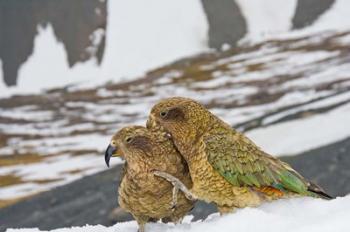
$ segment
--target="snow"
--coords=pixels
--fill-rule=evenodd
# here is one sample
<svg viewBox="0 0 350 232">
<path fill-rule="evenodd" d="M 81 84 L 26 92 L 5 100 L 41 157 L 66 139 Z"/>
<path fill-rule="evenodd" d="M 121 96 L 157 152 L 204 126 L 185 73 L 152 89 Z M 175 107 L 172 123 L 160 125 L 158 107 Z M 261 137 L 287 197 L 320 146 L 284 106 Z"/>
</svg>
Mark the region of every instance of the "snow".
<svg viewBox="0 0 350 232">
<path fill-rule="evenodd" d="M 30 195 L 72 182 L 88 175 L 91 175 L 105 169 L 106 167 L 103 159 L 95 154 L 86 154 L 82 156 L 61 155 L 61 156 L 47 158 L 46 162 L 42 162 L 31 165 L 23 165 L 12 167 L 2 167 L 0 171 L 0 175 L 15 172 L 17 176 L 21 177 L 24 182 L 13 186 L 5 187 L 1 188 L 1 200 L 11 199 L 15 197 L 22 197 Z M 113 159 L 113 165 L 124 163 L 119 158 Z M 45 184 L 38 183 L 35 180 L 44 180 L 49 182 Z"/>
<path fill-rule="evenodd" d="M 286 116 L 308 110 L 312 109 L 317 110 L 317 109 L 327 107 L 332 105 L 333 104 L 350 101 L 350 92 L 346 92 L 341 94 L 333 96 L 328 97 L 323 100 L 317 101 L 318 102 L 307 104 L 309 105 L 299 107 L 284 111 L 284 112 L 270 116 L 263 120 L 263 124 L 266 125 L 266 124 L 270 124 L 279 120 Z M 292 101 L 296 101 L 293 99 L 296 99 L 302 97 L 306 97 L 304 94 L 304 96 L 299 93 L 295 93 L 285 97 L 285 99 L 289 99 Z M 314 93 L 310 93 L 311 97 Z"/>
<path fill-rule="evenodd" d="M 99 28 L 93 32 L 90 36 L 89 38 L 92 43 L 92 45 L 86 49 L 90 54 L 92 56 L 96 55 L 98 50 L 98 46 L 101 44 L 102 40 L 105 35 L 105 33 L 104 29 L 100 28 Z M 99 10 L 97 7 L 96 10 Z"/>
<path fill-rule="evenodd" d="M 295 12 L 297 1 L 295 0 L 283 0 L 285 1 L 273 0 L 262 1 L 256 0 L 237 0 L 238 5 L 240 6 L 247 21 L 248 27 L 248 33 L 241 42 L 251 42 L 255 43 L 270 39 L 295 38 L 323 31 L 342 31 L 350 28 L 350 20 L 344 20 L 350 13 L 350 2 L 347 0 L 338 0 L 311 25 L 301 29 L 290 31 L 292 23 L 291 22 Z"/>
<path fill-rule="evenodd" d="M 17 87 L 6 87 L 3 81 L 2 72 L 0 72 L 0 95 L 4 97 L 14 94 L 21 94 L 31 92 L 38 92 L 44 89 L 72 84 L 78 84 L 82 86 L 95 86 L 110 80 L 117 82 L 133 79 L 151 69 L 168 63 L 180 58 L 208 51 L 208 23 L 200 0 L 180 0 L 176 1 L 166 0 L 151 0 L 146 2 L 114 0 L 108 2 L 107 30 L 98 29 L 89 36 L 93 45 L 86 49 L 92 54 L 96 53 L 96 47 L 101 41 L 102 37 L 106 32 L 106 46 L 102 64 L 98 66 L 95 57 L 83 63 L 79 63 L 69 68 L 67 61 L 67 56 L 62 43 L 55 38 L 51 24 L 44 28 L 39 27 L 34 43 L 34 52 L 20 68 Z M 238 0 L 237 2 L 247 22 L 248 32 L 243 40 L 255 43 L 269 39 L 298 37 L 312 33 L 329 30 L 345 30 L 350 28 L 350 20 L 344 20 L 349 14 L 350 2 L 346 0 L 337 0 L 330 9 L 318 18 L 314 24 L 301 30 L 291 31 L 291 21 L 295 12 L 297 0 L 268 0 L 264 1 L 256 0 Z"/>
<path fill-rule="evenodd" d="M 99 71 L 96 59 L 94 58 L 84 63 L 77 63 L 71 70 L 69 67 L 66 52 L 62 43 L 56 40 L 52 26 L 50 24 L 45 28 L 39 27 L 38 29 L 39 33 L 34 42 L 34 49 L 33 53 L 24 64 L 20 67 L 18 77 L 18 86 L 16 87 L 9 88 L 8 91 L 16 93 L 27 93 L 34 92 L 51 87 L 58 87 L 72 83 L 72 79 L 76 83 L 81 82 L 98 77 Z"/>
<path fill-rule="evenodd" d="M 267 152 L 273 154 L 294 155 L 309 150 L 337 142 L 349 137 L 350 125 L 349 121 L 350 117 L 350 103 L 326 113 L 305 118 L 271 125 L 271 126 L 259 128 L 249 132 L 247 134 L 253 141 Z"/>
<path fill-rule="evenodd" d="M 214 231 L 227 232 L 253 232 L 257 231 L 262 232 L 329 232 L 333 231 L 340 232 L 346 232 L 350 231 L 350 225 L 349 221 L 350 213 L 350 196 L 346 196 L 329 201 L 319 199 L 305 198 L 300 198 L 281 200 L 270 203 L 266 203 L 257 208 L 248 208 L 237 210 L 235 213 L 223 216 L 216 214 L 210 215 L 206 220 L 202 221 L 188 222 L 188 220 L 182 224 L 177 225 L 169 224 L 153 223 L 146 225 L 146 231 L 159 232 L 210 232 Z M 137 224 L 133 221 L 131 222 L 119 223 L 111 227 L 107 227 L 99 225 L 57 229 L 50 232 L 133 232 L 137 231 Z M 39 229 L 9 229 L 5 232 L 39 232 Z"/>
<path fill-rule="evenodd" d="M 102 69 L 110 69 L 109 75 L 114 75 L 116 79 L 121 75 L 135 76 L 147 70 L 175 60 L 181 57 L 194 54 L 206 50 L 207 44 L 206 34 L 208 29 L 206 18 L 202 8 L 200 0 L 180 0 L 176 1 L 168 0 L 156 0 L 144 1 L 132 0 L 128 1 L 118 0 L 108 2 L 109 14 L 107 32 L 107 42 L 106 52 Z"/>
<path fill-rule="evenodd" d="M 345 29 L 349 29 L 350 25 L 350 21 L 346 20 L 344 20 L 344 16 L 349 14 L 350 12 L 350 2 L 347 0 L 336 0 L 335 2 L 329 10 L 322 15 L 321 16 L 310 29 L 307 30 L 314 32 L 316 31 L 327 30 L 334 30 L 335 28 L 340 30 Z"/>
<path fill-rule="evenodd" d="M 263 0 L 265 1 L 257 0 L 236 0 L 244 16 L 247 21 L 248 29 L 248 37 L 256 38 L 268 34 L 272 35 L 277 33 L 286 32 L 290 30 L 292 25 L 292 18 L 293 18 L 297 2 L 297 0 Z"/>
<path fill-rule="evenodd" d="M 45 28 L 38 27 L 38 33 L 34 42 L 34 52 L 20 68 L 18 76 L 18 86 L 7 88 L 2 81 L 3 77 L 0 70 L 0 95 L 4 97 L 14 94 L 22 94 L 34 92 L 54 87 L 60 87 L 71 84 L 83 84 L 83 86 L 94 86 L 112 80 L 117 82 L 134 78 L 153 68 L 166 64 L 182 57 L 196 54 L 207 50 L 207 36 L 208 24 L 200 0 L 180 0 L 176 1 L 168 0 L 151 0 L 143 2 L 135 0 L 124 1 L 120 0 L 108 1 L 108 11 L 105 53 L 100 67 L 95 57 L 83 63 L 79 63 L 70 68 L 67 61 L 67 56 L 63 44 L 56 39 L 50 24 Z M 89 36 L 94 45 L 86 49 L 91 53 L 96 53 L 96 47 L 101 41 L 104 30 L 98 29 Z"/>
</svg>

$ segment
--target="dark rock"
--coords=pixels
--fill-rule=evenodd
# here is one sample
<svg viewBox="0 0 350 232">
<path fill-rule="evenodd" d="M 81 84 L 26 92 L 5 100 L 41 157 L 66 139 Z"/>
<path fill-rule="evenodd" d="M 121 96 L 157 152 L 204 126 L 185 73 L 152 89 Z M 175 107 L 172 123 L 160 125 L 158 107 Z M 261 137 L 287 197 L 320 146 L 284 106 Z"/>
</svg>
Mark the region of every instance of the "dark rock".
<svg viewBox="0 0 350 232">
<path fill-rule="evenodd" d="M 296 10 L 294 16 L 292 20 L 293 29 L 299 29 L 310 25 L 316 21 L 323 13 L 330 9 L 333 4 L 334 4 L 335 0 L 321 0 L 323 1 L 317 0 L 298 0 Z"/>
<path fill-rule="evenodd" d="M 209 47 L 213 48 L 220 49 L 223 44 L 228 44 L 234 47 L 240 39 L 244 37 L 247 32 L 247 27 L 246 22 L 238 6 L 235 1 L 231 0 L 218 0 L 214 1 L 210 0 L 202 0 L 203 7 L 205 11 L 208 20 L 209 28 L 208 34 L 209 38 Z"/>
</svg>

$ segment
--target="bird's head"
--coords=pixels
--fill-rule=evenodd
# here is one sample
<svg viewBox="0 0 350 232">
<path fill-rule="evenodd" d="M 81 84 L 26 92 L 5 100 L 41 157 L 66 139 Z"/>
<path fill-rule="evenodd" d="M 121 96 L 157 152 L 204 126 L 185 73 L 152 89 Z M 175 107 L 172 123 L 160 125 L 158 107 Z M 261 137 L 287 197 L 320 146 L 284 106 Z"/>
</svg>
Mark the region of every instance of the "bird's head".
<svg viewBox="0 0 350 232">
<path fill-rule="evenodd" d="M 106 150 L 105 155 L 105 161 L 107 166 L 109 167 L 110 157 L 124 157 L 128 162 L 133 160 L 133 158 L 139 159 L 148 154 L 152 149 L 150 133 L 145 127 L 139 126 L 128 126 L 130 127 L 125 127 L 120 130 L 112 137 L 111 141 Z"/>
<path fill-rule="evenodd" d="M 175 143 L 181 142 L 186 143 L 200 136 L 206 131 L 212 120 L 213 116 L 206 108 L 199 103 L 193 100 L 188 98 L 178 97 L 171 97 L 163 100 L 157 103 L 151 110 L 147 123 L 147 128 L 156 128 L 160 130 L 164 130 L 169 133 L 172 138 L 173 138 Z"/>
</svg>

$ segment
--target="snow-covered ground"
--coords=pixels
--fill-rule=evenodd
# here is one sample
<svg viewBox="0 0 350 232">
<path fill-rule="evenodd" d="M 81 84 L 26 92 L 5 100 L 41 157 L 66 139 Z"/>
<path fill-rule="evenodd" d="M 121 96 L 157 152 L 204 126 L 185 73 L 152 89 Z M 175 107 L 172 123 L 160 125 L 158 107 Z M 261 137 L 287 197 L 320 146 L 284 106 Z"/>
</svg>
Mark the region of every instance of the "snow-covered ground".
<svg viewBox="0 0 350 232">
<path fill-rule="evenodd" d="M 110 80 L 117 82 L 129 80 L 141 75 L 151 69 L 165 64 L 186 56 L 208 51 L 208 23 L 200 0 L 150 0 L 144 3 L 134 0 L 126 1 L 114 0 L 108 2 L 108 23 L 106 32 L 100 29 L 91 35 L 99 43 L 100 34 L 106 33 L 106 47 L 101 66 L 98 66 L 95 58 L 69 68 L 66 53 L 62 44 L 55 37 L 51 25 L 44 28 L 38 27 L 39 33 L 35 39 L 34 52 L 19 69 L 18 87 L 7 88 L 3 82 L 2 72 L 0 72 L 0 96 L 7 96 L 15 93 L 20 94 L 39 91 L 45 89 L 64 86 L 70 84 L 79 84 L 85 86 L 95 86 Z M 339 0 L 312 25 L 301 30 L 291 32 L 291 21 L 296 9 L 296 0 L 267 0 L 262 2 L 258 0 L 236 0 L 247 23 L 247 35 L 241 40 L 255 43 L 269 39 L 305 35 L 322 31 L 333 30 L 345 30 L 350 28 L 350 20 L 344 20 L 350 13 L 350 2 L 346 0 Z"/>
<path fill-rule="evenodd" d="M 238 210 L 234 213 L 229 215 L 221 216 L 217 214 L 210 215 L 206 220 L 191 222 L 191 217 L 187 217 L 182 224 L 177 225 L 156 223 L 146 225 L 146 231 L 159 232 L 210 232 L 214 231 L 227 232 L 257 232 L 277 232 L 281 231 L 288 232 L 346 232 L 350 231 L 350 195 L 330 201 L 318 199 L 305 198 L 282 200 L 270 203 L 266 203 L 258 208 L 249 208 Z M 105 227 L 100 225 L 57 229 L 50 232 L 137 232 L 137 223 L 133 220 L 132 222 L 120 223 L 110 227 Z M 39 232 L 39 229 L 9 229 L 5 232 Z"/>
<path fill-rule="evenodd" d="M 39 33 L 35 39 L 34 52 L 20 68 L 18 76 L 18 86 L 7 88 L 3 82 L 2 70 L 0 73 L 0 96 L 7 96 L 15 93 L 20 94 L 34 92 L 49 88 L 60 87 L 71 84 L 80 84 L 92 86 L 103 83 L 109 80 L 120 81 L 133 78 L 142 74 L 148 70 L 165 64 L 180 58 L 208 50 L 207 45 L 207 32 L 208 28 L 206 18 L 200 0 L 180 0 L 176 1 L 168 0 L 151 0 L 144 2 L 133 0 L 124 1 L 120 0 L 108 1 L 108 13 L 107 26 L 106 32 L 106 47 L 102 63 L 99 67 L 94 57 L 86 62 L 77 64 L 70 69 L 68 64 L 67 56 L 62 43 L 57 40 L 50 25 L 45 28 L 38 27 Z"/>
<path fill-rule="evenodd" d="M 276 0 L 267 0 L 263 1 L 257 0 L 237 0 L 238 3 L 248 24 L 248 33 L 243 40 L 253 42 L 263 41 L 268 39 L 285 38 L 290 38 L 294 36 L 306 35 L 312 33 L 316 33 L 322 31 L 342 30 L 350 28 L 350 21 L 343 20 L 345 15 L 350 14 L 350 2 L 346 0 L 336 0 L 334 4 L 311 25 L 299 30 L 290 31 L 292 27 L 292 19 L 294 15 L 297 4 L 297 0 L 286 0 L 282 1 Z"/>
<path fill-rule="evenodd" d="M 248 136 L 266 151 L 277 156 L 295 154 L 342 140 L 350 136 L 350 75 L 349 32 L 343 31 L 290 39 L 280 39 L 221 53 L 210 53 L 205 56 L 195 57 L 185 62 L 163 67 L 147 74 L 136 78 L 136 82 L 130 82 L 122 84 L 110 83 L 98 87 L 82 88 L 73 87 L 45 93 L 45 99 L 38 95 L 30 95 L 0 100 L 0 127 L 2 139 L 0 145 L 0 162 L 5 164 L 0 170 L 1 175 L 15 180 L 0 189 L 0 199 L 4 200 L 31 195 L 72 181 L 87 175 L 106 169 L 102 155 L 113 133 L 119 128 L 128 124 L 144 124 L 151 106 L 160 99 L 176 95 L 191 97 L 203 103 L 214 113 L 242 131 L 246 131 Z M 113 165 L 122 161 L 115 159 Z"/>
<path fill-rule="evenodd" d="M 302 30 L 290 32 L 290 21 L 295 9 L 295 0 L 289 0 L 283 3 L 284 8 L 280 11 L 281 3 L 277 0 L 265 1 L 256 8 L 257 0 L 238 1 L 249 26 L 248 34 L 244 41 L 253 41 L 234 50 L 218 53 L 213 52 L 145 73 L 149 69 L 185 56 L 207 51 L 207 22 L 199 0 L 189 0 L 174 1 L 154 0 L 145 2 L 112 0 L 108 4 L 109 13 L 106 50 L 101 67 L 97 67 L 94 59 L 69 69 L 63 45 L 56 41 L 51 26 L 39 29 L 40 33 L 35 40 L 34 53 L 19 71 L 19 87 L 8 89 L 0 85 L 0 96 L 20 91 L 24 96 L 0 100 L 0 165 L 0 177 L 13 180 L 0 188 L 0 201 L 29 196 L 106 169 L 102 154 L 112 134 L 119 128 L 128 124 L 144 124 L 150 108 L 159 99 L 177 95 L 190 97 L 202 102 L 213 112 L 242 131 L 246 131 L 248 136 L 266 151 L 276 156 L 293 155 L 350 137 L 350 52 L 350 20 L 343 20 L 349 15 L 350 1 L 338 0 L 315 24 Z M 80 85 L 41 94 L 24 95 L 43 88 L 65 85 L 72 82 L 80 82 Z M 136 81 L 119 83 L 123 79 Z M 115 159 L 113 165 L 122 161 Z M 106 80 L 114 80 L 106 84 Z"/>
</svg>

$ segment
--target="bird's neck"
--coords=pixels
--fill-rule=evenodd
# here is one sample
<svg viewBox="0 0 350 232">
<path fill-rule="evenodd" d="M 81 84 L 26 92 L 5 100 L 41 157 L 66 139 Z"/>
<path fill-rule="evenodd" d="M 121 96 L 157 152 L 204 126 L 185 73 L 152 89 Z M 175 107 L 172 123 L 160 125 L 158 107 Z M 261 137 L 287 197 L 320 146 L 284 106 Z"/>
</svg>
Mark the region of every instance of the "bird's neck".
<svg viewBox="0 0 350 232">
<path fill-rule="evenodd" d="M 139 173 L 144 173 L 149 171 L 152 169 L 151 162 L 141 156 L 134 155 L 136 156 L 126 158 L 128 165 L 129 174 L 131 175 L 135 175 Z"/>
</svg>

